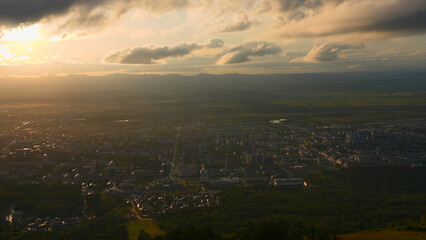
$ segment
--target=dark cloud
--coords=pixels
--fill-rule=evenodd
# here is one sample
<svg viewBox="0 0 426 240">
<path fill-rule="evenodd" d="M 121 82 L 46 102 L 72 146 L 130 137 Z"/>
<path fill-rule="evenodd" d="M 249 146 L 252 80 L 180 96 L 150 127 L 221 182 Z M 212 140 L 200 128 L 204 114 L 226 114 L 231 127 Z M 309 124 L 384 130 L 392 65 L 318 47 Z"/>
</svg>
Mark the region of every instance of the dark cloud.
<svg viewBox="0 0 426 240">
<path fill-rule="evenodd" d="M 210 42 L 206 44 L 205 47 L 210 48 L 220 48 L 224 46 L 224 41 L 220 39 L 213 39 L 209 41 Z"/>
<path fill-rule="evenodd" d="M 151 12 L 163 12 L 185 7 L 190 4 L 190 0 L 158 0 L 154 1 L 150 0 L 67 0 L 0 0 L 0 26 L 16 26 L 22 24 L 28 24 L 35 23 L 50 17 L 72 14 L 71 21 L 72 24 L 80 24 L 85 25 L 98 23 L 106 18 L 119 16 L 134 7 L 142 8 Z"/>
<path fill-rule="evenodd" d="M 271 11 L 271 10 L 280 12 L 285 13 L 292 13 L 292 15 L 296 12 L 301 12 L 301 11 L 317 9 L 327 4 L 331 3 L 336 5 L 345 1 L 346 0 L 263 0 L 262 3 L 262 11 Z"/>
<path fill-rule="evenodd" d="M 119 51 L 105 58 L 105 61 L 110 63 L 131 64 L 158 64 L 160 60 L 173 57 L 181 57 L 189 55 L 193 51 L 198 49 L 207 48 L 218 48 L 223 46 L 224 42 L 219 39 L 212 39 L 209 43 L 202 45 L 194 43 L 190 44 L 182 44 L 174 46 L 152 47 L 142 47 L 131 49 L 127 49 Z"/>
<path fill-rule="evenodd" d="M 183 44 L 172 47 L 168 47 L 168 46 L 156 48 L 142 47 L 131 49 L 122 50 L 118 52 L 107 57 L 106 61 L 111 63 L 132 64 L 157 64 L 158 60 L 167 58 L 172 57 L 180 57 L 185 56 L 190 54 L 193 50 L 201 48 L 201 46 L 196 44 Z"/>
<path fill-rule="evenodd" d="M 378 19 L 378 20 L 360 28 L 360 30 L 367 31 L 383 31 L 390 32 L 399 31 L 408 32 L 422 30 L 422 31 L 426 30 L 426 0 L 423 5 L 418 11 L 414 11 L 410 13 L 399 16 L 391 16 L 386 19 Z"/>
<path fill-rule="evenodd" d="M 219 28 L 218 32 L 232 32 L 243 31 L 249 29 L 253 24 L 254 23 L 250 21 L 246 15 L 243 15 L 241 19 L 238 22 L 227 25 L 220 28 Z"/>
<path fill-rule="evenodd" d="M 302 62 L 324 62 L 333 61 L 339 58 L 338 57 L 339 53 L 343 52 L 347 50 L 359 50 L 364 48 L 364 44 L 356 44 L 358 45 L 347 44 L 327 43 L 321 44 L 315 43 L 315 44 L 308 54 L 304 57 L 298 58 L 291 60 L 291 63 Z"/>
<path fill-rule="evenodd" d="M 426 1 L 422 0 L 412 0 L 408 1 L 404 0 L 382 1 L 360 0 L 264 0 L 263 5 L 268 7 L 277 14 L 279 34 L 284 37 L 319 37 L 343 34 L 358 33 L 383 33 L 390 35 L 423 34 L 426 29 Z"/>
<path fill-rule="evenodd" d="M 133 0 L 131 1 L 135 3 L 134 5 L 141 8 L 145 9 L 148 11 L 156 13 L 162 13 L 170 11 L 187 7 L 191 5 L 192 1 L 190 0 Z"/>
<path fill-rule="evenodd" d="M 277 54 L 281 52 L 280 47 L 272 43 L 266 42 L 250 42 L 252 43 L 247 43 L 240 45 L 225 52 L 221 57 L 218 62 L 220 64 L 229 64 L 242 63 L 246 62 L 251 61 L 253 57 L 257 57 Z"/>
<path fill-rule="evenodd" d="M 284 12 L 288 12 L 300 9 L 301 8 L 311 9 L 316 8 L 322 5 L 324 1 L 318 0 L 273 0 L 271 1 L 278 5 L 278 10 Z"/>
<path fill-rule="evenodd" d="M 55 14 L 63 14 L 69 11 L 73 6 L 86 2 L 90 2 L 91 1 L 77 0 L 65 0 L 67 1 L 59 0 L 0 0 L 0 25 L 17 25 L 25 23 L 32 23 Z"/>
</svg>

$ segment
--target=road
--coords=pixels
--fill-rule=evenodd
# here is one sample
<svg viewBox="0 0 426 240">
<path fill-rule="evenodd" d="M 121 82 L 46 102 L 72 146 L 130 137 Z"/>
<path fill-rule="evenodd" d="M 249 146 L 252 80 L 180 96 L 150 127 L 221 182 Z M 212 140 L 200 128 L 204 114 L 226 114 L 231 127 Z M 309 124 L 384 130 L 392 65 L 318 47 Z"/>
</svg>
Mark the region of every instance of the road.
<svg viewBox="0 0 426 240">
<path fill-rule="evenodd" d="M 170 165 L 170 169 L 169 178 L 170 180 L 175 181 L 179 179 L 174 176 L 174 168 L 176 165 L 176 158 L 178 146 L 179 136 L 180 138 L 180 132 L 181 128 L 179 126 L 177 129 L 177 132 L 175 140 L 173 153 L 172 160 Z"/>
</svg>

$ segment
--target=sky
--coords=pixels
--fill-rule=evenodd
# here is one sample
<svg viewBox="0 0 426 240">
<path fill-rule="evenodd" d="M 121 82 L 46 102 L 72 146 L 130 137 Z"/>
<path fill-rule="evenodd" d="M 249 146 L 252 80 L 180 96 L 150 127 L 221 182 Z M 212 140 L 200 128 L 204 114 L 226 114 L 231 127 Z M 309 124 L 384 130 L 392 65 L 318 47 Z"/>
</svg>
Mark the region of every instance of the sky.
<svg viewBox="0 0 426 240">
<path fill-rule="evenodd" d="M 154 0 L 0 0 L 0 76 L 32 76 L 77 74 L 100 75 L 115 73 L 147 73 L 164 74 L 175 73 L 189 75 L 201 73 L 211 73 L 215 74 L 232 73 L 253 74 L 323 72 L 411 70 L 426 70 L 426 0 Z"/>
</svg>

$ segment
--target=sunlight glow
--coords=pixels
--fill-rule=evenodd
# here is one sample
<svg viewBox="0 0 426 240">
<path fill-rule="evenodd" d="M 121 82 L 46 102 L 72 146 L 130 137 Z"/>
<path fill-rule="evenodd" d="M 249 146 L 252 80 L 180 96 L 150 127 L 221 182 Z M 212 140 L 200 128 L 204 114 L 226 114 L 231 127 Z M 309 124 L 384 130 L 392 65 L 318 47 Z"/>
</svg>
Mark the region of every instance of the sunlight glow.
<svg viewBox="0 0 426 240">
<path fill-rule="evenodd" d="M 30 57 L 28 56 L 20 56 L 15 58 L 14 59 L 13 57 L 12 62 L 23 61 L 30 59 Z"/>
<path fill-rule="evenodd" d="M 54 36 L 50 38 L 49 41 L 52 42 L 60 41 L 61 39 L 61 37 L 59 36 Z"/>
<path fill-rule="evenodd" d="M 65 33 L 61 35 L 56 35 L 51 37 L 49 40 L 49 42 L 53 42 L 64 41 L 78 38 L 76 34 Z"/>
<path fill-rule="evenodd" d="M 0 45 L 0 61 L 2 60 L 6 60 L 8 59 L 16 56 L 16 54 L 11 52 L 7 47 L 6 45 Z"/>
<path fill-rule="evenodd" d="M 41 37 L 38 30 L 42 27 L 38 24 L 36 24 L 31 26 L 25 27 L 19 27 L 8 30 L 5 31 L 3 36 L 0 40 L 5 41 L 26 42 L 24 41 L 37 40 L 41 38 Z"/>
</svg>

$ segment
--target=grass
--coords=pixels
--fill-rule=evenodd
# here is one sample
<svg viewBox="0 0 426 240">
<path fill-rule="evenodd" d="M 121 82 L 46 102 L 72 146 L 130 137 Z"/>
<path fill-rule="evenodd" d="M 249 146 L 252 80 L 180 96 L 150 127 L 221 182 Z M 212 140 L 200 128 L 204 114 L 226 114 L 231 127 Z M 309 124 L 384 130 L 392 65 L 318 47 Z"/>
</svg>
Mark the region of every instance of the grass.
<svg viewBox="0 0 426 240">
<path fill-rule="evenodd" d="M 165 232 L 158 228 L 157 224 L 156 224 L 155 220 L 151 219 L 142 219 L 144 220 L 131 221 L 128 223 L 128 227 L 129 239 L 132 240 L 136 240 L 139 236 L 140 231 L 143 230 L 152 237 L 156 237 L 165 234 Z"/>
<path fill-rule="evenodd" d="M 241 121 L 249 119 L 266 119 L 271 120 L 283 118 L 283 114 L 281 113 L 235 113 L 233 114 L 225 114 L 205 115 L 198 117 L 205 120 L 214 119 L 218 120 L 216 119 L 228 120 L 228 121 L 232 120 L 237 121 Z"/>
<path fill-rule="evenodd" d="M 426 239 L 426 232 L 411 232 L 389 231 L 378 231 L 376 232 L 361 232 L 353 234 L 349 234 L 340 236 L 342 240 L 421 240 Z"/>
<path fill-rule="evenodd" d="M 324 107 L 337 106 L 341 107 L 364 106 L 407 106 L 405 105 L 426 106 L 426 96 L 424 93 L 420 93 L 412 95 L 383 95 L 376 93 L 365 92 L 363 93 L 349 93 L 329 94 L 325 94 L 313 96 L 306 96 L 298 98 L 271 100 L 267 101 L 270 103 L 280 105 L 304 107 Z"/>
<path fill-rule="evenodd" d="M 225 102 L 200 103 L 192 108 L 193 112 L 186 114 L 186 117 L 204 121 L 221 122 L 250 121 L 260 121 L 265 122 L 275 119 L 284 118 L 288 119 L 288 123 L 298 123 L 302 124 L 309 123 L 314 123 L 327 124 L 339 122 L 340 123 L 355 123 L 386 119 L 415 118 L 424 116 L 424 112 L 426 105 L 426 92 L 416 92 L 412 93 L 404 92 L 390 94 L 379 92 L 338 92 L 336 93 L 308 94 L 291 97 L 293 98 L 271 98 L 257 101 L 247 102 L 242 101 L 238 102 Z"/>
<path fill-rule="evenodd" d="M 234 102 L 226 101 L 219 102 L 215 101 L 216 102 L 205 102 L 196 104 L 195 107 L 203 109 L 207 108 L 210 109 L 233 109 L 242 107 L 242 104 L 238 102 Z"/>
</svg>

